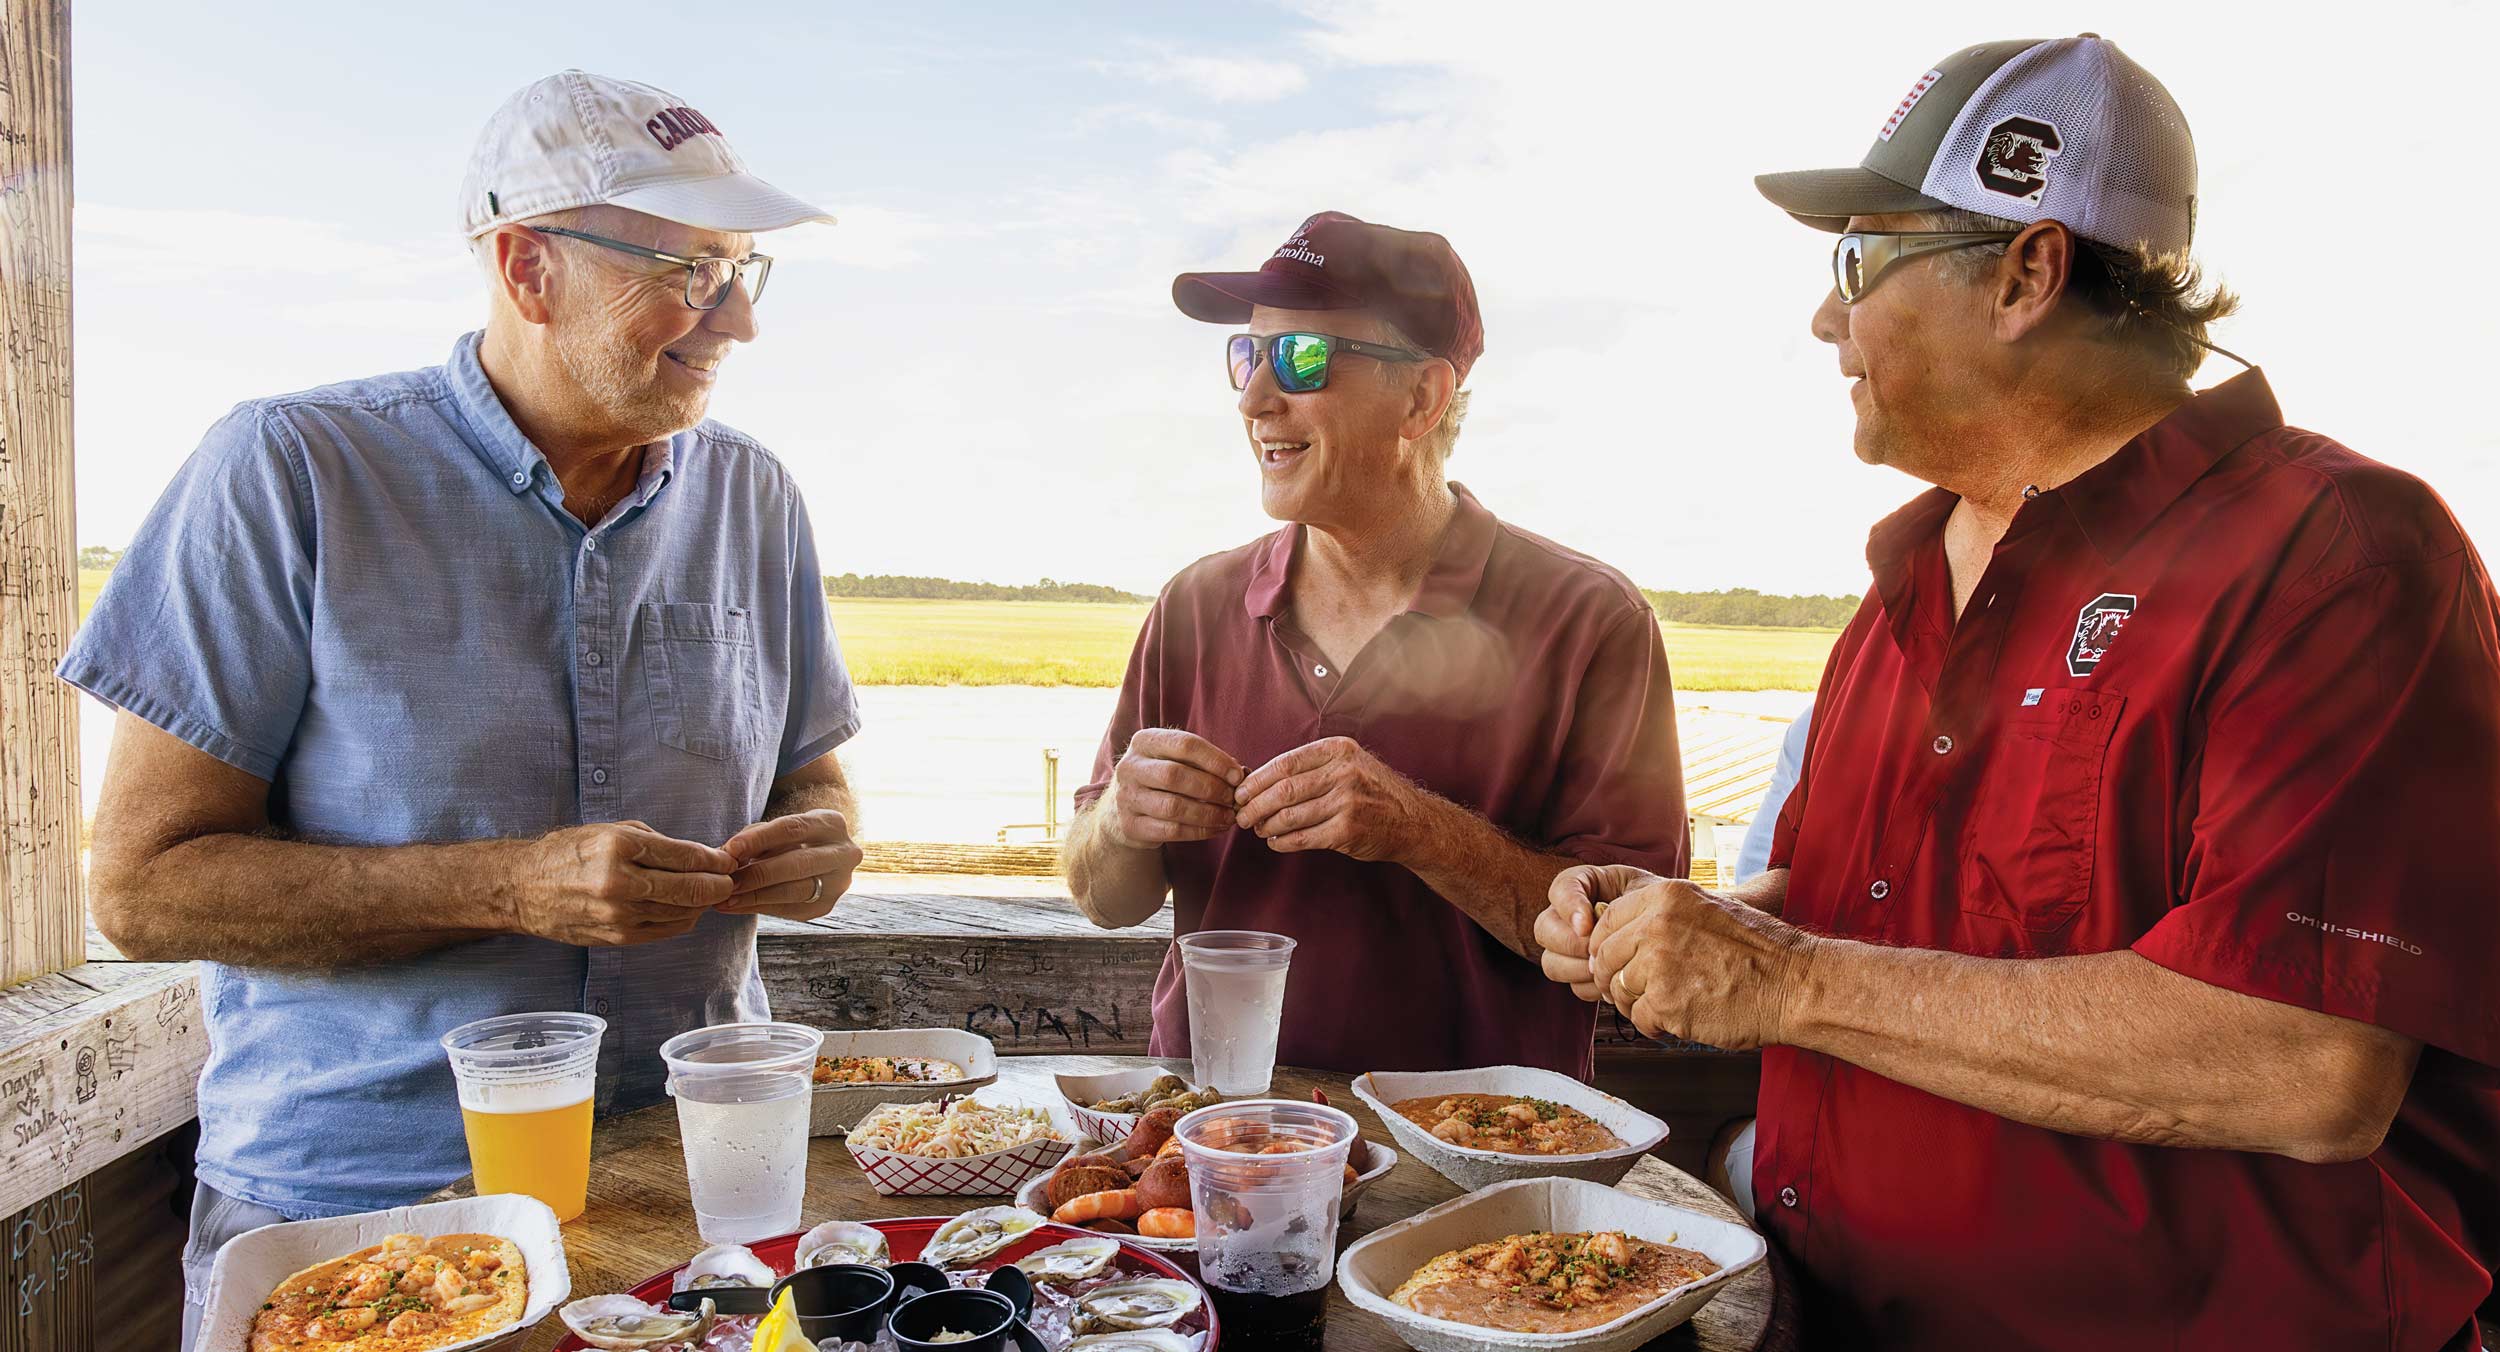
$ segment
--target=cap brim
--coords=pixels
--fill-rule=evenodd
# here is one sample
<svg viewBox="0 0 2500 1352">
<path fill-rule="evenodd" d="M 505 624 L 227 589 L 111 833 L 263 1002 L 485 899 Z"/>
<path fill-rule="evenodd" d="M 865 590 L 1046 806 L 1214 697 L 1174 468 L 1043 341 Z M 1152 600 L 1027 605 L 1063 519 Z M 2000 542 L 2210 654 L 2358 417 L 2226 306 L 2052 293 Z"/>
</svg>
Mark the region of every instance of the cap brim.
<svg viewBox="0 0 2500 1352">
<path fill-rule="evenodd" d="M 1842 168 L 1756 175 L 1755 184 L 1762 195 L 1803 223 L 1834 233 L 1844 231 L 1851 216 L 1950 209 L 1944 204 L 1861 165 Z"/>
<path fill-rule="evenodd" d="M 701 177 L 649 184 L 611 195 L 606 203 L 702 229 L 739 233 L 755 233 L 777 230 L 809 222 L 834 223 L 836 217 L 753 176 L 744 173 Z"/>
<path fill-rule="evenodd" d="M 1176 277 L 1171 290 L 1175 304 L 1187 316 L 1207 323 L 1246 323 L 1255 306 L 1301 310 L 1332 310 L 1358 308 L 1363 301 L 1313 279 L 1282 273 L 1250 272 L 1242 273 L 1185 273 Z"/>
</svg>

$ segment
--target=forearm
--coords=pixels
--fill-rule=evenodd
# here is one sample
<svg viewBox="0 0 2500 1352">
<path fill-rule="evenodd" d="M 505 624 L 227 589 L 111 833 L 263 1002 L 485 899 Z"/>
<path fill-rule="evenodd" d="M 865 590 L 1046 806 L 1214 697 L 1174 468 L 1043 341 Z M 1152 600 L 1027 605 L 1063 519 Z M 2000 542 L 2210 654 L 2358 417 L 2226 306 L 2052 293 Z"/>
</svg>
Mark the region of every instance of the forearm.
<svg viewBox="0 0 2500 1352">
<path fill-rule="evenodd" d="M 1159 848 L 1136 848 L 1118 839 L 1110 827 L 1109 794 L 1076 816 L 1062 849 L 1063 870 L 1073 899 L 1082 914 L 1103 928 L 1122 928 L 1146 922 L 1162 908 L 1170 888 Z"/>
<path fill-rule="evenodd" d="M 1786 866 L 1767 870 L 1734 887 L 1718 890 L 1718 894 L 1774 916 L 1782 915 L 1784 909 L 1790 872 Z"/>
<path fill-rule="evenodd" d="M 829 809 L 841 813 L 854 840 L 861 834 L 856 795 L 846 781 L 820 781 L 778 787 L 769 797 L 762 818 L 768 820 L 804 812 Z"/>
<path fill-rule="evenodd" d="M 1512 951 L 1536 962 L 1543 950 L 1534 937 L 1535 921 L 1548 905 L 1548 891 L 1558 873 L 1584 861 L 1534 850 L 1505 833 L 1484 818 L 1451 801 L 1418 789 L 1420 819 L 1399 862 Z"/>
<path fill-rule="evenodd" d="M 2384 1075 L 2386 1067 L 2357 1064 L 2359 1057 L 2413 1056 L 2418 1046 L 2347 1021 L 2331 1021 L 2368 1038 L 2318 1036 L 2320 1015 L 2244 996 L 2173 973 L 2129 951 L 2035 961 L 1988 958 L 1819 938 L 1789 998 L 1782 1041 L 1836 1057 L 1907 1085 L 2020 1122 L 2069 1133 L 2141 1144 L 2261 1151 L 2312 1160 L 2352 1158 L 2374 1147 L 2393 1104 L 2356 1103 L 2333 1088 Z"/>
<path fill-rule="evenodd" d="M 253 967 L 320 968 L 391 960 L 513 929 L 516 897 L 513 860 L 522 843 L 498 840 L 455 844 L 364 847 L 317 845 L 257 834 L 216 833 L 180 841 L 135 864 L 97 867 L 90 879 L 99 926 L 130 958 L 147 961 L 206 960 Z"/>
</svg>

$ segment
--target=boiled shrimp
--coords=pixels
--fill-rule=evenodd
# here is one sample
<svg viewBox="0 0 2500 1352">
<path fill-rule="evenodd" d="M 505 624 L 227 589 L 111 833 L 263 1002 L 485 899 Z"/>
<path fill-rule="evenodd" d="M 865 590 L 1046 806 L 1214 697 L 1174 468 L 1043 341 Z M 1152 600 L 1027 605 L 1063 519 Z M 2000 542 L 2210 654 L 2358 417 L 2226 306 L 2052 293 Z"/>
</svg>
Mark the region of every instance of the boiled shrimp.
<svg viewBox="0 0 2500 1352">
<path fill-rule="evenodd" d="M 1147 1210 L 1137 1190 L 1132 1187 L 1086 1194 L 1071 1199 L 1053 1212 L 1051 1219 L 1057 1223 L 1078 1224 L 1105 1217 L 1135 1221 Z"/>
</svg>

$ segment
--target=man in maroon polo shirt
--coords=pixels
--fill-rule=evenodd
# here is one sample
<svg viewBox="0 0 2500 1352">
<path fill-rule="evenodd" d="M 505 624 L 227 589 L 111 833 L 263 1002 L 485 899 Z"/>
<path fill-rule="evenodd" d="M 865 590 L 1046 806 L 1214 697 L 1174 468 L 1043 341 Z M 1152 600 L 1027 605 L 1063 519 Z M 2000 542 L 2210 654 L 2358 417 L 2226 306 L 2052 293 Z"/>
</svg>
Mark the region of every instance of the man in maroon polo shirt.
<svg viewBox="0 0 2500 1352">
<path fill-rule="evenodd" d="M 2500 1006 L 2488 992 L 2500 946 L 2500 617 L 2483 563 L 2428 486 L 2285 421 L 2257 371 L 2193 393 L 2206 322 L 2230 308 L 2187 262 L 2196 179 L 2186 124 L 2162 87 L 2109 43 L 2090 37 L 1966 48 L 1918 81 L 1860 167 L 1758 179 L 1771 201 L 1840 238 L 1833 289 L 1812 320 L 1853 383 L 1857 454 L 1938 485 L 1876 527 L 1867 546 L 1875 584 L 1825 670 L 1800 782 L 1783 810 L 1768 874 L 1722 895 L 1613 868 L 1565 874 L 1539 927 L 1549 972 L 1655 1031 L 1765 1051 L 1753 1188 L 1761 1223 L 1798 1272 L 1814 1347 L 2472 1349 L 2500 1238 Z"/>
<path fill-rule="evenodd" d="M 1540 977 L 1532 930 L 1554 876 L 1575 863 L 1604 860 L 1680 874 L 1688 852 L 1672 694 L 1658 627 L 1644 597 L 1612 568 L 1502 522 L 1443 474 L 1483 336 L 1470 277 L 1443 237 L 1373 225 L 1334 212 L 1314 216 L 1256 272 L 1179 276 L 1173 299 L 1191 318 L 1246 327 L 1226 347 L 1264 507 L 1285 529 L 1188 567 L 1167 586 L 1145 622 L 1065 853 L 1071 893 L 1098 925 L 1142 923 L 1173 895 L 1176 931 L 1259 929 L 1296 938 L 1277 1053 L 1281 1062 L 1349 1071 L 1524 1064 L 1588 1076 L 1595 1011 Z M 1152 1051 L 1188 1056 L 1187 1008 L 1176 953 L 1156 982 Z"/>
</svg>

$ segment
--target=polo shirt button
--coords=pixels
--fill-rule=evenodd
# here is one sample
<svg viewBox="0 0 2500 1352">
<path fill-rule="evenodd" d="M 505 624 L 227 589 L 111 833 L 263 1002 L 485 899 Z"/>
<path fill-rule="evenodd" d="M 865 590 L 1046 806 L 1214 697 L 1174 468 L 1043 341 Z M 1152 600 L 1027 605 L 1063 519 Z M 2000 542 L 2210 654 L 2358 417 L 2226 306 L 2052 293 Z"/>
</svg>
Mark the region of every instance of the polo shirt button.
<svg viewBox="0 0 2500 1352">
<path fill-rule="evenodd" d="M 1329 672 L 1325 664 L 1315 664 L 1313 670 L 1315 676 L 1322 678 L 1328 677 Z"/>
<path fill-rule="evenodd" d="M 591 1002 L 591 1012 L 600 1015 L 606 1015 L 610 1009 L 610 1002 L 604 998 L 598 998 Z"/>
<path fill-rule="evenodd" d="M 1799 1195 L 1792 1186 L 1782 1188 L 1778 1196 L 1783 1207 L 1794 1208 L 1799 1204 Z"/>
<path fill-rule="evenodd" d="M 1881 900 L 1889 894 L 1889 886 L 1886 880 L 1878 879 L 1870 885 L 1869 894 L 1873 899 Z"/>
<path fill-rule="evenodd" d="M 603 660 L 601 653 L 596 650 L 592 650 L 586 653 L 585 660 L 589 666 L 595 667 L 600 666 Z"/>
<path fill-rule="evenodd" d="M 594 768 L 591 774 L 591 778 L 594 784 L 604 785 L 608 780 L 608 772 L 603 768 Z"/>
<path fill-rule="evenodd" d="M 1939 735 L 1934 739 L 1933 746 L 1934 752 L 1939 755 L 1948 754 L 1953 748 L 1953 739 L 1948 735 Z"/>
</svg>

